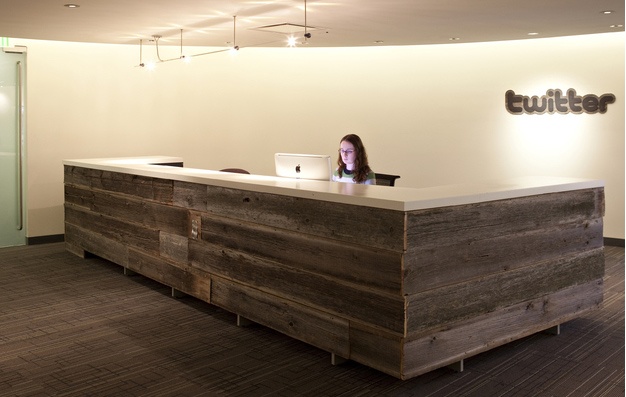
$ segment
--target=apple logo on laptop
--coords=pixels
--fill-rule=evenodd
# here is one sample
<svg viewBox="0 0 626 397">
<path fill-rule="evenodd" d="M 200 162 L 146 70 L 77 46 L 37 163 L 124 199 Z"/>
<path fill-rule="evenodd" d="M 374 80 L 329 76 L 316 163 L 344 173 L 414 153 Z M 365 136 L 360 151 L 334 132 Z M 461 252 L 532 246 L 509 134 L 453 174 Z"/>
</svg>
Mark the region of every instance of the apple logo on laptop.
<svg viewBox="0 0 626 397">
<path fill-rule="evenodd" d="M 295 168 L 296 173 L 300 173 L 301 172 L 301 168 L 299 163 Z"/>
</svg>

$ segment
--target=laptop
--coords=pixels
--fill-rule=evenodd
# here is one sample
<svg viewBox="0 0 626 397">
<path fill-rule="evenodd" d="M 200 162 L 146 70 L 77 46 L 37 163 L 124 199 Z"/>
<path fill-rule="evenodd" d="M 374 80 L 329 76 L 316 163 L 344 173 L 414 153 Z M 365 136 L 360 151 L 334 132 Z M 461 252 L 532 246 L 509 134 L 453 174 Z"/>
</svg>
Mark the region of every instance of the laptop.
<svg viewBox="0 0 626 397">
<path fill-rule="evenodd" d="M 275 168 L 277 176 L 282 177 L 302 179 L 323 180 L 330 181 L 332 176 L 331 159 L 330 155 L 299 154 L 289 153 L 275 153 Z"/>
</svg>

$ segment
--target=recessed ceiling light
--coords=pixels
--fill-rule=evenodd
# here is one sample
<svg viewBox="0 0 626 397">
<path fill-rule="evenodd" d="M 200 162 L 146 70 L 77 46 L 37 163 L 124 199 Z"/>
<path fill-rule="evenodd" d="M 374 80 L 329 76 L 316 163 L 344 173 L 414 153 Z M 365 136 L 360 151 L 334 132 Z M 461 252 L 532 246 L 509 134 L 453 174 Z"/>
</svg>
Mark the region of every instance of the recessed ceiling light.
<svg viewBox="0 0 626 397">
<path fill-rule="evenodd" d="M 375 39 L 374 44 L 381 44 L 385 42 L 382 40 L 376 40 Z"/>
<path fill-rule="evenodd" d="M 613 24 L 615 25 L 610 25 L 610 28 L 621 28 L 625 26 L 621 24 Z"/>
<path fill-rule="evenodd" d="M 461 39 L 458 37 L 452 37 L 448 39 L 451 41 L 458 41 Z"/>
<path fill-rule="evenodd" d="M 540 34 L 537 32 L 531 32 L 527 34 L 530 36 L 535 36 Z"/>
<path fill-rule="evenodd" d="M 606 15 L 611 14 L 615 11 L 609 10 L 605 10 L 601 12 L 601 13 Z"/>
<path fill-rule="evenodd" d="M 64 7 L 71 8 L 77 8 L 81 6 L 77 4 L 76 4 L 64 4 Z"/>
</svg>

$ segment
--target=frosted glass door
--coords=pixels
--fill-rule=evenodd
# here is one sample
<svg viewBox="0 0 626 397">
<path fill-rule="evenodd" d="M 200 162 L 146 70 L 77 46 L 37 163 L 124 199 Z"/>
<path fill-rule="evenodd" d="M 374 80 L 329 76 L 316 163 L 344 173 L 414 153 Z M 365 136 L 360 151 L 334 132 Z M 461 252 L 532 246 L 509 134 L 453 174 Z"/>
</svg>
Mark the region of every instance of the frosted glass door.
<svg viewBox="0 0 626 397">
<path fill-rule="evenodd" d="M 24 186 L 24 174 L 23 169 L 24 161 L 24 105 L 25 63 L 26 53 L 5 52 L 3 48 L 0 52 L 0 247 L 24 245 L 26 241 L 25 235 Z"/>
</svg>

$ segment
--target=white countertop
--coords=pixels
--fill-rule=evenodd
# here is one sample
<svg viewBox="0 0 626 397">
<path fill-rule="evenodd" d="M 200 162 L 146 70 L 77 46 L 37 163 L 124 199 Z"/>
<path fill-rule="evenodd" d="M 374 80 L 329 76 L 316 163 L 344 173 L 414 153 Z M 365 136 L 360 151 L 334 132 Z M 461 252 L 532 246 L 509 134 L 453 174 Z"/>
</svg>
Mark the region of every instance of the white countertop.
<svg viewBox="0 0 626 397">
<path fill-rule="evenodd" d="M 183 158 L 164 156 L 146 156 L 142 157 L 64 160 L 62 164 L 73 166 L 152 177 L 212 185 L 229 188 L 284 195 L 401 211 L 407 211 L 499 200 L 518 197 L 599 187 L 604 187 L 604 181 L 573 178 L 534 176 L 422 188 L 411 188 L 339 183 L 335 182 L 295 179 L 272 176 L 238 174 L 209 170 L 153 165 L 155 163 L 170 163 L 183 162 Z"/>
</svg>

